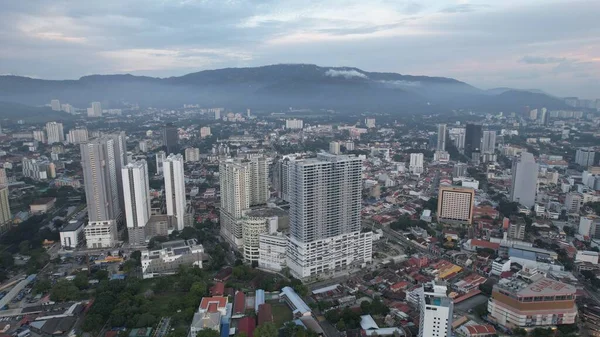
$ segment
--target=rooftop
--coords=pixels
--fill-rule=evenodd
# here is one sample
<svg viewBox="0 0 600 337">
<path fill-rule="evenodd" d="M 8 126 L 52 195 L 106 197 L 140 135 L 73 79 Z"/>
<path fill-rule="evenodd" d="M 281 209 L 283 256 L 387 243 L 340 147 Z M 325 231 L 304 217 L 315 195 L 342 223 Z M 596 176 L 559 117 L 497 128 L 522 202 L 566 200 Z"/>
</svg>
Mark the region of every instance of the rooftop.
<svg viewBox="0 0 600 337">
<path fill-rule="evenodd" d="M 279 208 L 275 208 L 265 207 L 266 208 L 262 208 L 252 209 L 244 214 L 246 215 L 244 216 L 251 217 L 271 217 L 276 216 L 281 217 L 289 215 L 283 210 Z"/>
<path fill-rule="evenodd" d="M 498 288 L 508 291 L 518 296 L 523 297 L 550 296 L 555 296 L 572 295 L 576 293 L 576 288 L 570 285 L 544 277 L 530 284 L 520 279 L 505 279 L 500 281 L 497 285 Z"/>
</svg>

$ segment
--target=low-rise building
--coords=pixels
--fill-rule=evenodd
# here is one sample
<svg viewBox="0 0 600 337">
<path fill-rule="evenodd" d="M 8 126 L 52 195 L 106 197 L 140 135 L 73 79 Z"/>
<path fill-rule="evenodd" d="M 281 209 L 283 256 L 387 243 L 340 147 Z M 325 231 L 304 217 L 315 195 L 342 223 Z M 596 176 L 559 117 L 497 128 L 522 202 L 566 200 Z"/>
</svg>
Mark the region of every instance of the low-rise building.
<svg viewBox="0 0 600 337">
<path fill-rule="evenodd" d="M 111 248 L 115 246 L 117 242 L 118 234 L 117 225 L 115 220 L 109 220 L 105 221 L 91 221 L 84 229 L 87 248 L 91 249 L 98 248 Z"/>
<path fill-rule="evenodd" d="M 202 245 L 197 243 L 194 238 L 189 240 L 181 240 L 165 242 L 161 244 L 161 249 L 143 251 L 141 255 L 141 261 L 143 278 L 151 278 L 166 275 L 171 275 L 177 272 L 181 265 L 203 267 L 202 263 L 204 258 L 204 249 Z"/>
<path fill-rule="evenodd" d="M 264 233 L 259 235 L 259 250 L 258 267 L 275 271 L 281 271 L 286 264 L 286 251 L 288 242 L 288 238 L 280 232 L 273 234 L 268 234 Z"/>
<path fill-rule="evenodd" d="M 85 241 L 84 225 L 83 221 L 72 220 L 65 226 L 60 230 L 60 242 L 62 248 L 75 248 L 81 245 Z"/>
<path fill-rule="evenodd" d="M 577 262 L 581 261 L 582 262 L 588 262 L 596 265 L 599 261 L 599 253 L 595 251 L 578 251 L 576 255 L 575 260 Z"/>
<path fill-rule="evenodd" d="M 56 200 L 56 198 L 50 197 L 46 198 L 41 198 L 36 200 L 31 204 L 30 205 L 30 210 L 32 214 L 39 214 L 48 212 L 48 211 L 54 207 Z"/>
<path fill-rule="evenodd" d="M 221 328 L 221 317 L 224 316 L 231 315 L 231 307 L 228 303 L 227 297 L 219 296 L 215 296 L 211 297 L 204 297 L 201 301 L 198 310 L 194 315 L 188 337 L 195 337 L 199 331 L 209 329 L 220 332 Z"/>
</svg>

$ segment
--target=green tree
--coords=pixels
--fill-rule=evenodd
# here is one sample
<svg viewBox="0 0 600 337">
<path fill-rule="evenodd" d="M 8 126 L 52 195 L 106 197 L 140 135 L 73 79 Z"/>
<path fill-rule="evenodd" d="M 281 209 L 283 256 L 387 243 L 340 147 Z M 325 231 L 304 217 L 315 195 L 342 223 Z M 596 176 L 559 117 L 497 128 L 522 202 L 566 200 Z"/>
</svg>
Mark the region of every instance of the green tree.
<svg viewBox="0 0 600 337">
<path fill-rule="evenodd" d="M 512 330 L 512 331 L 515 336 L 519 336 L 523 337 L 527 336 L 527 331 L 525 329 L 521 328 L 516 328 Z"/>
<path fill-rule="evenodd" d="M 196 337 L 220 337 L 219 333 L 215 330 L 209 329 L 203 329 L 205 330 L 200 330 L 196 335 Z M 255 331 L 255 337 L 256 335 L 256 329 Z"/>
<path fill-rule="evenodd" d="M 79 272 L 75 277 L 73 281 L 73 283 L 77 288 L 81 290 L 86 289 L 89 285 L 89 280 L 87 272 Z"/>
<path fill-rule="evenodd" d="M 197 298 L 200 298 L 206 295 L 207 291 L 207 286 L 205 282 L 199 281 L 193 283 L 190 289 L 190 295 L 191 295 Z"/>
<path fill-rule="evenodd" d="M 31 244 L 29 240 L 25 240 L 19 243 L 19 253 L 23 255 L 28 255 L 31 247 Z"/>
<path fill-rule="evenodd" d="M 254 336 L 257 337 L 277 337 L 278 333 L 278 331 L 275 325 L 271 322 L 268 322 L 258 326 L 257 327 L 254 331 Z"/>
<path fill-rule="evenodd" d="M 78 299 L 80 296 L 79 290 L 72 282 L 65 280 L 59 280 L 52 288 L 50 294 L 50 298 L 54 301 L 58 301 L 58 302 L 74 300 Z"/>
<path fill-rule="evenodd" d="M 33 292 L 36 294 L 40 294 L 48 292 L 52 287 L 52 286 L 51 282 L 47 279 L 39 279 L 41 280 L 37 280 L 33 288 Z"/>
</svg>

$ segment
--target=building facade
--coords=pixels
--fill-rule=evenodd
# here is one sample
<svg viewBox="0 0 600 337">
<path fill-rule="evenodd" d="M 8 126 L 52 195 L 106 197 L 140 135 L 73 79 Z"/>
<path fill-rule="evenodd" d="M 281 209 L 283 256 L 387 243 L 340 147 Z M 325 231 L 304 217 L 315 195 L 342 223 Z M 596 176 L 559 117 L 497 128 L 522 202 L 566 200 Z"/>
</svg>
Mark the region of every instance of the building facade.
<svg viewBox="0 0 600 337">
<path fill-rule="evenodd" d="M 424 168 L 423 164 L 424 158 L 423 153 L 411 153 L 410 156 L 409 169 L 412 174 L 421 174 L 424 172 Z"/>
<path fill-rule="evenodd" d="M 442 186 L 439 188 L 438 203 L 438 208 L 437 213 L 438 221 L 443 221 L 463 223 L 468 224 L 472 224 L 474 205 L 475 191 L 473 188 L 452 186 Z"/>
<path fill-rule="evenodd" d="M 519 158 L 513 161 L 512 170 L 512 180 L 510 198 L 511 201 L 520 203 L 522 205 L 529 208 L 535 205 L 535 199 L 537 192 L 537 182 L 539 167 L 532 153 L 526 152 L 522 152 Z"/>
<path fill-rule="evenodd" d="M 184 170 L 184 162 L 183 157 L 179 154 L 170 154 L 163 163 L 163 171 L 165 186 L 165 198 L 167 211 L 167 215 L 172 216 L 176 219 L 176 230 L 182 231 L 185 225 L 186 199 L 185 181 Z"/>
<path fill-rule="evenodd" d="M 52 122 L 48 122 L 46 125 L 46 130 L 48 142 L 48 144 L 59 143 L 64 142 L 65 138 L 64 132 L 63 129 L 63 125 L 62 123 Z"/>
<path fill-rule="evenodd" d="M 146 234 L 145 229 L 150 217 L 150 204 L 149 181 L 147 165 L 146 160 L 141 160 L 129 164 L 122 168 L 122 180 L 124 195 L 124 202 L 125 216 L 128 233 L 129 243 L 133 245 L 145 245 Z"/>
<path fill-rule="evenodd" d="M 595 162 L 595 153 L 593 149 L 591 148 L 581 148 L 576 151 L 576 153 L 575 162 L 579 165 L 585 167 L 593 166 Z"/>
<path fill-rule="evenodd" d="M 186 162 L 196 162 L 200 161 L 200 153 L 199 148 L 196 148 L 190 147 L 185 149 L 185 158 Z"/>
<path fill-rule="evenodd" d="M 162 134 L 163 147 L 164 147 L 167 154 L 175 154 L 179 152 L 179 147 L 178 140 L 179 142 L 178 128 L 171 123 L 169 123 L 163 127 Z"/>
<path fill-rule="evenodd" d="M 451 335 L 451 331 L 453 315 L 453 302 L 447 295 L 447 287 L 443 284 L 434 281 L 424 284 L 420 294 L 420 320 L 418 337 L 443 337 Z"/>
<path fill-rule="evenodd" d="M 118 235 L 117 224 L 115 220 L 108 220 L 106 221 L 90 221 L 84 230 L 85 232 L 86 245 L 88 249 L 109 248 L 113 248 L 116 244 L 118 239 Z"/>
<path fill-rule="evenodd" d="M 437 134 L 437 138 L 436 151 L 446 151 L 446 144 L 447 128 L 446 124 L 438 124 Z"/>
</svg>

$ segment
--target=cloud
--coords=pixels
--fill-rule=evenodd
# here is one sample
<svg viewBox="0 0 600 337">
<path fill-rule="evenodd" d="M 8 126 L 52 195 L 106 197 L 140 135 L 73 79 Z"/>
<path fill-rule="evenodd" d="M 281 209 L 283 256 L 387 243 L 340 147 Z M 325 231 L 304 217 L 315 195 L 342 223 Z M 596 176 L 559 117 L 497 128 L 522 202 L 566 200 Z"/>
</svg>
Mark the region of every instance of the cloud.
<svg viewBox="0 0 600 337">
<path fill-rule="evenodd" d="M 441 10 L 442 13 L 466 13 L 488 8 L 490 8 L 491 7 L 487 5 L 475 4 L 461 3 L 463 4 L 458 4 L 446 7 Z"/>
<path fill-rule="evenodd" d="M 368 79 L 367 75 L 364 74 L 356 70 L 340 70 L 330 69 L 325 72 L 326 77 L 327 76 L 332 77 L 343 77 L 348 79 L 351 78 L 361 78 Z"/>
<path fill-rule="evenodd" d="M 530 56 L 524 56 L 524 57 L 520 59 L 520 62 L 528 64 L 555 64 L 565 62 L 567 61 L 567 59 L 563 57 L 562 58 L 556 57 L 552 57 Z"/>
</svg>

